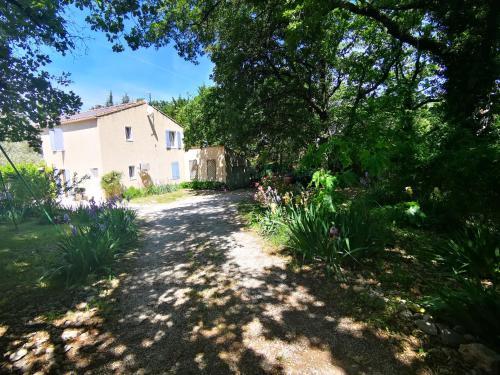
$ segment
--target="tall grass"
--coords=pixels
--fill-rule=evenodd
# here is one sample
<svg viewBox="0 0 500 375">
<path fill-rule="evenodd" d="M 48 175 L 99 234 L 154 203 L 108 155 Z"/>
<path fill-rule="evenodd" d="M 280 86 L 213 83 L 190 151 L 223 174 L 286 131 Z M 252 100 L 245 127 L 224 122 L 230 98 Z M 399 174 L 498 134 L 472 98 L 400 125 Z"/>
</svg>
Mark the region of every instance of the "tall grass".
<svg viewBox="0 0 500 375">
<path fill-rule="evenodd" d="M 99 205 L 92 201 L 89 206 L 78 208 L 73 214 L 73 220 L 77 219 L 78 224 L 71 226 L 71 232 L 63 235 L 58 244 L 59 256 L 45 276 L 46 278 L 57 281 L 63 281 L 67 285 L 84 281 L 89 274 L 99 274 L 108 273 L 117 254 L 132 245 L 138 239 L 138 229 L 135 211 L 117 205 L 116 199 Z"/>
</svg>

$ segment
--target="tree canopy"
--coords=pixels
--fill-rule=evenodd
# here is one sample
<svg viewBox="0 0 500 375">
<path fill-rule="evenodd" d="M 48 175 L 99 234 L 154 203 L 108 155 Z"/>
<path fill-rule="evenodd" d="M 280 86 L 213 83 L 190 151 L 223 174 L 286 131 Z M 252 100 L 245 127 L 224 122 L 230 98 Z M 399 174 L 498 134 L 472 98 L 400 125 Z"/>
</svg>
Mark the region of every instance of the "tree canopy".
<svg viewBox="0 0 500 375">
<path fill-rule="evenodd" d="M 34 147 L 39 146 L 38 128 L 34 124 L 41 128 L 53 126 L 57 124 L 62 113 L 71 113 L 79 109 L 82 101 L 72 92 L 63 90 L 69 83 L 69 75 L 53 76 L 43 68 L 51 62 L 46 49 L 51 49 L 64 55 L 75 47 L 75 37 L 68 32 L 64 12 L 65 3 L 58 1 L 5 0 L 0 5 L 0 141 L 28 141 Z"/>
</svg>

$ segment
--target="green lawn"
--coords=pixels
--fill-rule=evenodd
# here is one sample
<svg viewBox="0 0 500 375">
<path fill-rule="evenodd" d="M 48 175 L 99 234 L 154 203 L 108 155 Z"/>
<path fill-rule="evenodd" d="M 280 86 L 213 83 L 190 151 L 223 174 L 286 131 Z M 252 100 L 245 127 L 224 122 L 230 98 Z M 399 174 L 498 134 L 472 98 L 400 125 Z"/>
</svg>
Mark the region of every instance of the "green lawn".
<svg viewBox="0 0 500 375">
<path fill-rule="evenodd" d="M 180 190 L 172 192 L 158 195 L 152 195 L 144 197 L 135 198 L 131 200 L 132 203 L 145 204 L 156 204 L 169 203 L 182 198 L 189 196 L 190 192 L 187 190 Z"/>
<path fill-rule="evenodd" d="M 12 303 L 12 297 L 22 291 L 24 293 L 29 289 L 44 289 L 44 285 L 40 282 L 40 278 L 44 273 L 49 262 L 55 255 L 56 245 L 58 237 L 59 229 L 52 225 L 39 224 L 36 220 L 30 220 L 20 224 L 17 231 L 11 223 L 0 223 L 0 307 L 10 300 Z"/>
</svg>

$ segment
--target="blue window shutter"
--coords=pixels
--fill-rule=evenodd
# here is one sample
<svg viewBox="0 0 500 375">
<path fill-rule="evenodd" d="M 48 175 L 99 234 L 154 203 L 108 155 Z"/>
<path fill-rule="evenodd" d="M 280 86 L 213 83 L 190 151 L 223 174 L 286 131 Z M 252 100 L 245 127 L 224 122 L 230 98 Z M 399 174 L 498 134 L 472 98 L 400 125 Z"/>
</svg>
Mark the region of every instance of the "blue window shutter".
<svg viewBox="0 0 500 375">
<path fill-rule="evenodd" d="M 179 179 L 180 177 L 179 163 L 177 162 L 173 162 L 171 163 L 172 173 L 172 179 Z"/>
<path fill-rule="evenodd" d="M 167 149 L 171 148 L 171 144 L 169 135 L 169 131 L 167 129 L 166 134 L 166 147 Z"/>
<path fill-rule="evenodd" d="M 177 141 L 177 145 L 178 149 L 181 149 L 182 147 L 182 145 L 181 132 L 177 131 L 176 134 Z"/>
</svg>

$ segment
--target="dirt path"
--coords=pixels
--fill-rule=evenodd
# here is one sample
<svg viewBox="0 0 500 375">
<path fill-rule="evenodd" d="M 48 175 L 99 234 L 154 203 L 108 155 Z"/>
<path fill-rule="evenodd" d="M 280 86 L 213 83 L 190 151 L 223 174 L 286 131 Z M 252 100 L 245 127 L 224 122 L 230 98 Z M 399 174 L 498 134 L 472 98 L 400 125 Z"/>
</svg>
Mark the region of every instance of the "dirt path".
<svg viewBox="0 0 500 375">
<path fill-rule="evenodd" d="M 117 342 L 123 345 L 117 364 L 123 371 L 143 369 L 150 372 L 223 374 L 227 373 L 346 374 L 356 373 L 377 374 L 399 374 L 410 372 L 402 357 L 380 338 L 346 316 L 340 316 L 332 304 L 316 296 L 306 284 L 286 268 L 284 259 L 264 251 L 264 244 L 254 233 L 243 230 L 237 219 L 236 204 L 244 194 L 224 193 L 196 197 L 164 206 L 139 208 L 140 215 L 147 220 L 146 243 L 133 274 L 126 278 L 119 289 L 122 315 L 115 333 Z"/>
<path fill-rule="evenodd" d="M 58 333 L 67 343 L 58 355 L 65 357 L 61 365 L 52 366 L 51 371 L 77 369 L 77 373 L 92 373 L 261 374 L 398 374 L 415 373 L 411 357 L 406 356 L 407 351 L 389 340 L 385 335 L 373 332 L 344 312 L 337 302 L 343 297 L 341 289 L 333 290 L 321 286 L 321 278 L 308 279 L 287 269 L 285 259 L 265 251 L 265 244 L 255 234 L 244 229 L 237 219 L 237 202 L 244 197 L 245 193 L 218 193 L 196 196 L 169 204 L 139 207 L 138 212 L 146 222 L 143 245 L 128 272 L 120 276 L 119 285 L 106 296 L 112 301 L 112 310 L 103 321 L 93 313 L 96 309 L 80 310 L 81 317 L 68 327 L 68 321 L 60 320 Z"/>
</svg>

